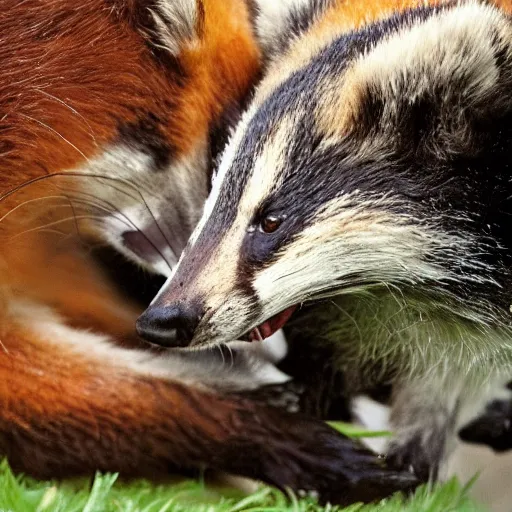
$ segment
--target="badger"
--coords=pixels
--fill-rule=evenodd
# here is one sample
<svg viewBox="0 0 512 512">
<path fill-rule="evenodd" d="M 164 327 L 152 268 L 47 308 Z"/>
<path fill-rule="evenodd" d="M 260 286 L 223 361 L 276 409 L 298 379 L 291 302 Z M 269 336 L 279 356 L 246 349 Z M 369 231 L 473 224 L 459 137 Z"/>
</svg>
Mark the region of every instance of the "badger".
<svg viewBox="0 0 512 512">
<path fill-rule="evenodd" d="M 387 2 L 375 3 L 334 1 L 292 2 L 287 22 L 273 28 L 270 18 L 260 27 L 274 44 L 274 55 L 250 105 L 242 117 L 222 157 L 202 217 L 175 270 L 146 312 L 138 320 L 138 331 L 145 339 L 167 346 L 199 346 L 243 339 L 259 342 L 292 320 L 306 329 L 311 352 L 327 342 L 336 347 L 336 361 L 342 361 L 354 386 L 374 376 L 376 367 L 393 382 L 391 421 L 394 434 L 387 447 L 387 459 L 393 466 L 410 469 L 423 480 L 439 478 L 459 425 L 469 420 L 495 386 L 507 380 L 512 372 L 512 237 L 509 225 L 512 212 L 512 21 L 505 6 L 473 0 L 462 2 Z"/>
</svg>

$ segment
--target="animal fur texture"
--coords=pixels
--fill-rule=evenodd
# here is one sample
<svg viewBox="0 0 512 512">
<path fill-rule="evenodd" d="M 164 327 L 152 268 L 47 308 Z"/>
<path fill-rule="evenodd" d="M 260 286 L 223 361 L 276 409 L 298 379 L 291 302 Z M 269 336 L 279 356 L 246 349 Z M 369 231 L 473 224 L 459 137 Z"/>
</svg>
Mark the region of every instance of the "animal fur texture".
<svg viewBox="0 0 512 512">
<path fill-rule="evenodd" d="M 241 350 L 235 345 L 213 350 L 179 352 L 142 349 L 133 329 L 139 307 L 117 293 L 89 253 L 91 243 L 111 244 L 138 263 L 169 274 L 198 218 L 209 187 L 209 163 L 222 143 L 225 132 L 258 75 L 261 57 L 244 1 L 177 1 L 57 0 L 6 1 L 0 19 L 0 111 L 0 455 L 7 455 L 13 468 L 42 478 L 106 471 L 120 471 L 126 475 L 161 475 L 172 469 L 195 470 L 207 467 L 260 479 L 283 488 L 316 490 L 324 497 L 338 500 L 371 499 L 416 483 L 409 477 L 397 473 L 391 476 L 374 456 L 319 422 L 277 411 L 233 393 L 287 380 L 259 350 Z M 366 471 L 374 486 L 360 488 L 356 477 Z M 338 462 L 352 460 L 353 467 Z"/>
<path fill-rule="evenodd" d="M 273 33 L 267 22 L 261 28 L 276 45 L 264 78 L 222 157 L 203 216 L 171 278 L 138 323 L 141 334 L 173 344 L 200 346 L 219 343 L 251 333 L 253 340 L 273 333 L 302 303 L 315 305 L 296 314 L 296 321 L 309 334 L 309 350 L 326 343 L 334 345 L 355 389 L 379 368 L 395 384 L 391 420 L 396 434 L 388 449 L 388 460 L 399 467 L 409 468 L 424 480 L 437 475 L 459 425 L 479 409 L 494 385 L 507 381 L 512 371 L 511 319 L 512 253 L 509 220 L 511 214 L 512 24 L 508 2 L 348 2 L 334 1 L 292 2 L 288 20 Z"/>
</svg>

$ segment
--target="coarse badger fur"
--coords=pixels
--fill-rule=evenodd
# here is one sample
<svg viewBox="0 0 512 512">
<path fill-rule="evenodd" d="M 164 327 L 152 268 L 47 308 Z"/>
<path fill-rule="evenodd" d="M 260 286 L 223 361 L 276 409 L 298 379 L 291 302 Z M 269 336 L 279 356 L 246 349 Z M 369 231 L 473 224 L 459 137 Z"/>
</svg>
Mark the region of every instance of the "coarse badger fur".
<svg viewBox="0 0 512 512">
<path fill-rule="evenodd" d="M 147 338 L 172 345 L 216 344 L 251 333 L 250 338 L 264 338 L 283 325 L 299 305 L 312 302 L 316 308 L 301 311 L 296 321 L 307 327 L 311 351 L 321 344 L 334 343 L 354 388 L 372 376 L 389 376 L 394 386 L 391 417 L 395 434 L 387 454 L 395 465 L 413 469 L 421 478 L 436 477 L 460 423 L 470 418 L 496 383 L 505 382 L 512 372 L 512 237 L 509 226 L 512 213 L 512 22 L 506 6 L 476 1 L 456 2 L 347 2 L 335 1 L 294 2 L 286 31 L 295 35 L 283 39 L 268 26 L 262 27 L 276 42 L 276 51 L 263 80 L 224 153 L 205 212 L 172 277 L 138 323 L 139 332 Z"/>
</svg>

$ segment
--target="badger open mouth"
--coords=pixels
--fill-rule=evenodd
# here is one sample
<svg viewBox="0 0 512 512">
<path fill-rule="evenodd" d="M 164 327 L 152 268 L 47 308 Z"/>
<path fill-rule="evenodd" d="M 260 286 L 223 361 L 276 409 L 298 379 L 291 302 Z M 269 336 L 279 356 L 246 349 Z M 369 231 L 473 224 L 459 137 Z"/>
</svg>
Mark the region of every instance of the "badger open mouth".
<svg viewBox="0 0 512 512">
<path fill-rule="evenodd" d="M 280 313 L 270 318 L 255 328 L 249 333 L 248 338 L 249 341 L 262 341 L 269 337 L 284 326 L 297 308 L 297 304 L 286 309 Z"/>
</svg>

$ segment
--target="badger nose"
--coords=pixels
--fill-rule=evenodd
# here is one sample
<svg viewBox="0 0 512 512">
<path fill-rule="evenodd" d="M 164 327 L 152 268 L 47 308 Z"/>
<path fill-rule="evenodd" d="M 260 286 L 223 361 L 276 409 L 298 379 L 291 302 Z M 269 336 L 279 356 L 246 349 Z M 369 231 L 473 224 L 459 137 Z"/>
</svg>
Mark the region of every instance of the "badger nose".
<svg viewBox="0 0 512 512">
<path fill-rule="evenodd" d="M 149 307 L 138 319 L 136 323 L 136 328 L 139 335 L 145 340 L 158 345 L 168 347 L 183 347 L 188 346 L 192 339 L 196 328 L 199 323 L 201 316 L 200 308 L 192 306 L 185 307 L 182 303 L 163 307 Z"/>
</svg>

